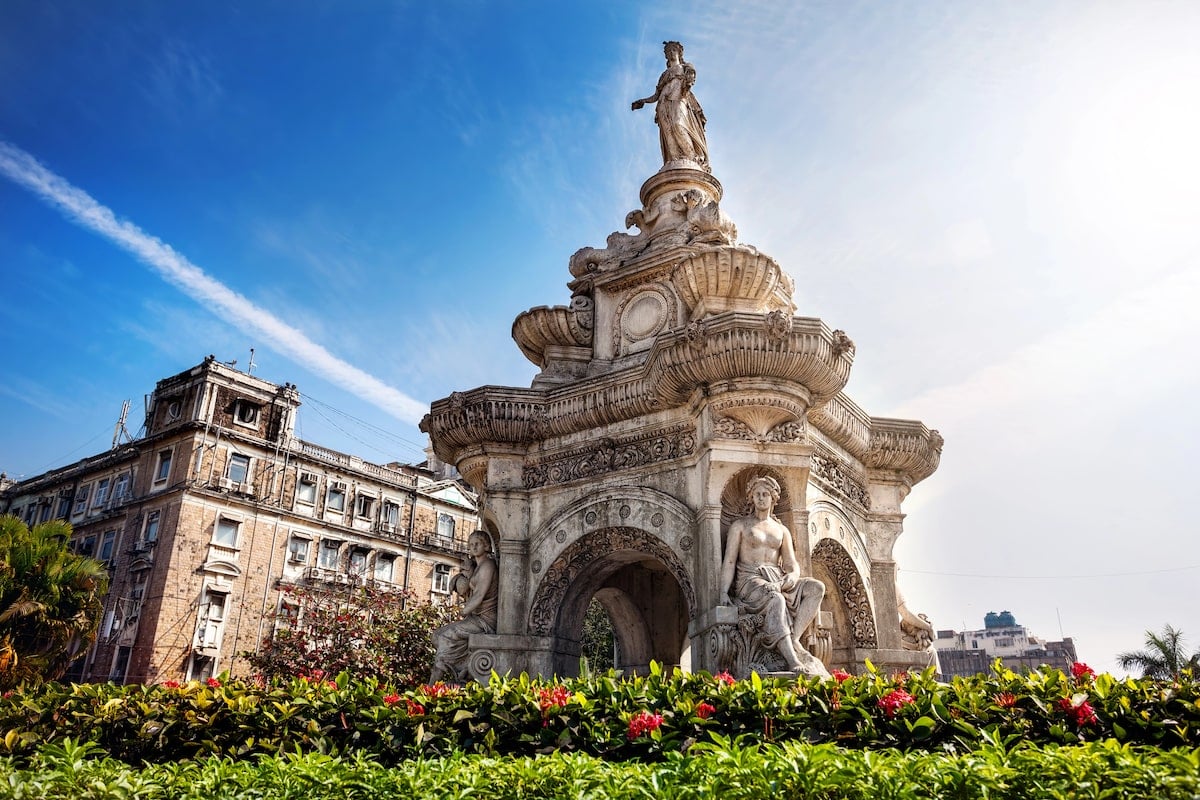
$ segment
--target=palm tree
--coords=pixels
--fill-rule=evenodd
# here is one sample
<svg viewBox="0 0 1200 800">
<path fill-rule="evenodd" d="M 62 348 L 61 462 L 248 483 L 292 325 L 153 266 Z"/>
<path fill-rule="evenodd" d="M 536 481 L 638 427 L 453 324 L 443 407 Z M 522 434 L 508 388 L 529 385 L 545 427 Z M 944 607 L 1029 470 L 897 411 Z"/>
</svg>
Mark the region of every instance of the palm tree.
<svg viewBox="0 0 1200 800">
<path fill-rule="evenodd" d="M 70 553 L 67 544 L 71 534 L 71 525 L 62 521 L 45 522 L 30 528 L 16 516 L 0 516 L 0 690 L 7 690 L 23 682 L 36 682 L 60 678 L 67 668 L 95 639 L 108 586 L 108 574 L 103 563 Z"/>
<path fill-rule="evenodd" d="M 1124 669 L 1140 669 L 1143 677 L 1163 680 L 1177 678 L 1182 670 L 1187 669 L 1195 670 L 1200 669 L 1200 650 L 1189 657 L 1186 653 L 1182 631 L 1178 630 L 1167 623 L 1160 634 L 1149 630 L 1145 632 L 1145 649 L 1120 653 L 1117 657 L 1118 664 Z"/>
</svg>

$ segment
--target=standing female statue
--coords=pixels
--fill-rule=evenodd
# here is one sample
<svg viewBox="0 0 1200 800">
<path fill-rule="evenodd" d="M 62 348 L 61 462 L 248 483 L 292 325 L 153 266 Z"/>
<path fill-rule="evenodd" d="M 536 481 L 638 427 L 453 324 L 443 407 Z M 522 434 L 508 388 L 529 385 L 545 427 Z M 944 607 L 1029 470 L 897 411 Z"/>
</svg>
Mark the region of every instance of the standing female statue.
<svg viewBox="0 0 1200 800">
<path fill-rule="evenodd" d="M 683 60 L 683 46 L 677 41 L 664 42 L 666 68 L 660 77 L 654 95 L 633 101 L 632 110 L 638 110 L 648 103 L 656 103 L 655 121 L 660 128 L 660 143 L 665 165 L 677 161 L 689 161 L 710 172 L 705 131 L 706 119 L 703 110 L 691 91 L 696 79 L 696 71 L 691 64 Z"/>
<path fill-rule="evenodd" d="M 452 581 L 454 591 L 465 599 L 461 620 L 444 625 L 433 633 L 436 655 L 430 679 L 430 683 L 448 678 L 454 682 L 468 679 L 469 636 L 476 633 L 495 633 L 497 618 L 497 564 L 491 553 L 491 540 L 486 532 L 478 530 L 471 534 L 468 540 L 469 555 L 462 570 Z"/>
</svg>

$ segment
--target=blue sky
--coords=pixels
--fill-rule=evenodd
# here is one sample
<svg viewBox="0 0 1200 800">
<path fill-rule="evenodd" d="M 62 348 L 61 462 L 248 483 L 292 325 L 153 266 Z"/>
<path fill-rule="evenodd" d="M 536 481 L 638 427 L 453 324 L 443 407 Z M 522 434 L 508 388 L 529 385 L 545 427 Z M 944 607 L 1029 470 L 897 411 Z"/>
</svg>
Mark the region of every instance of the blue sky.
<svg viewBox="0 0 1200 800">
<path fill-rule="evenodd" d="M 1139 646 L 1143 630 L 1171 621 L 1200 645 L 1200 548 L 1194 535 L 1192 474 L 1200 450 L 1197 414 L 1200 277 L 1200 5 L 1191 2 L 827 3 L 370 3 L 9 2 L 0 4 L 0 394 L 0 470 L 27 476 L 107 448 L 123 400 L 133 400 L 132 429 L 153 382 L 213 355 L 245 365 L 253 346 L 257 375 L 300 385 L 302 437 L 379 462 L 420 460 L 424 439 L 412 423 L 428 401 L 482 384 L 527 385 L 535 372 L 508 337 L 513 317 L 533 305 L 566 303 L 569 254 L 619 228 L 659 158 L 651 112 L 631 113 L 629 101 L 650 93 L 661 66 L 661 40 L 681 39 L 698 71 L 712 160 L 741 239 L 771 254 L 796 277 L 798 310 L 847 331 L 859 347 L 848 393 L 872 414 L 920 418 L 947 438 L 940 472 L 913 491 L 897 552 L 908 601 L 940 627 L 979 628 L 986 611 L 1007 609 L 1041 636 L 1072 635 L 1092 666 L 1112 669 L 1114 652 Z"/>
</svg>

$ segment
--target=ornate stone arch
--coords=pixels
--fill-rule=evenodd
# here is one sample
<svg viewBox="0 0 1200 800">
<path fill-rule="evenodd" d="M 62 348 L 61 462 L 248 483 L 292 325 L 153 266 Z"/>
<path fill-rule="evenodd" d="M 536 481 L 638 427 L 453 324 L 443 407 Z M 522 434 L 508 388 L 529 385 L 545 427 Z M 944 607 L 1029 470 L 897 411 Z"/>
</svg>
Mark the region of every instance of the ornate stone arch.
<svg viewBox="0 0 1200 800">
<path fill-rule="evenodd" d="M 660 563 L 676 580 L 686 601 L 689 618 L 696 616 L 695 592 L 689 571 L 675 552 L 658 537 L 638 528 L 614 526 L 585 534 L 561 552 L 547 568 L 533 596 L 528 619 L 528 628 L 531 635 L 540 636 L 554 635 L 561 615 L 569 600 L 580 594 L 580 584 L 599 588 L 606 576 L 604 572 L 648 557 Z"/>
<path fill-rule="evenodd" d="M 878 646 L 878 639 L 871 600 L 855 562 L 841 544 L 832 538 L 821 539 L 811 553 L 815 568 L 818 564 L 833 579 L 833 592 L 828 592 L 827 596 L 835 595 L 839 597 L 849 630 L 850 638 L 856 648 L 873 648 Z"/>
</svg>

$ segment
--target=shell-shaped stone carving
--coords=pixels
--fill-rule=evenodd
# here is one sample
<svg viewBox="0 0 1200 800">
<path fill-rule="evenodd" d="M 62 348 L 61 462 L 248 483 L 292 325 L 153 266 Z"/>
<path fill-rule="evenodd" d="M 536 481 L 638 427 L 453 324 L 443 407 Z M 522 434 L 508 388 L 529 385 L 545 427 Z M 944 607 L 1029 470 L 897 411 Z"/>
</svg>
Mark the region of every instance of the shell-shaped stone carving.
<svg viewBox="0 0 1200 800">
<path fill-rule="evenodd" d="M 545 352 L 548 346 L 563 346 L 570 347 L 589 346 L 592 342 L 591 298 L 582 298 L 586 303 L 577 298 L 570 306 L 537 306 L 522 313 L 513 321 L 512 336 L 524 355 L 537 366 L 545 367 Z"/>
<path fill-rule="evenodd" d="M 774 259 L 749 247 L 727 246 L 697 252 L 678 265 L 672 275 L 672 283 L 693 318 L 707 316 L 729 310 L 762 313 L 778 310 L 791 314 L 796 310 L 792 298 L 795 283 Z"/>
</svg>

